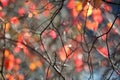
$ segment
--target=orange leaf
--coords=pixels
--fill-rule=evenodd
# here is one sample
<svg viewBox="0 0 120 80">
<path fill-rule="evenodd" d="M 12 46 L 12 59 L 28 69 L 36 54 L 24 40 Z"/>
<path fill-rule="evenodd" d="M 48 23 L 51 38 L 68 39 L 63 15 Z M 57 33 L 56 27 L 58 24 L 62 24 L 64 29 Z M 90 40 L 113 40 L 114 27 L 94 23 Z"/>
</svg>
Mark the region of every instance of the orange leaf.
<svg viewBox="0 0 120 80">
<path fill-rule="evenodd" d="M 6 24 L 3 24 L 3 29 L 6 31 L 4 32 L 8 32 L 10 28 L 10 23 L 7 22 Z"/>
<path fill-rule="evenodd" d="M 96 22 L 92 22 L 88 20 L 86 24 L 87 29 L 92 30 L 96 32 L 98 28 L 98 23 Z"/>
<path fill-rule="evenodd" d="M 4 55 L 5 57 L 9 57 L 10 53 L 9 50 L 5 49 Z"/>
<path fill-rule="evenodd" d="M 5 32 L 8 32 L 10 29 L 10 23 L 8 21 L 5 26 L 7 26 L 5 28 Z"/>
<path fill-rule="evenodd" d="M 65 60 L 70 53 L 70 50 L 68 46 L 69 45 L 65 45 L 63 49 L 63 46 L 59 51 L 59 56 L 62 61 L 66 61 Z M 65 51 L 64 49 L 65 47 Z"/>
<path fill-rule="evenodd" d="M 82 10 L 82 5 L 81 1 L 76 1 L 75 4 L 76 11 L 78 12 Z"/>
<path fill-rule="evenodd" d="M 15 64 L 13 69 L 16 71 L 18 71 L 20 67 L 19 65 Z"/>
<path fill-rule="evenodd" d="M 36 61 L 35 64 L 37 67 L 41 67 L 42 66 L 42 62 L 40 61 Z"/>
<path fill-rule="evenodd" d="M 30 63 L 29 67 L 30 69 L 30 70 L 34 71 L 36 68 L 37 67 L 35 63 L 34 62 Z"/>
<path fill-rule="evenodd" d="M 22 74 L 18 74 L 17 76 L 17 80 L 24 80 L 24 75 Z"/>
<path fill-rule="evenodd" d="M 13 78 L 15 77 L 10 74 L 6 74 L 6 76 L 5 76 L 7 80 L 16 80 Z"/>
</svg>

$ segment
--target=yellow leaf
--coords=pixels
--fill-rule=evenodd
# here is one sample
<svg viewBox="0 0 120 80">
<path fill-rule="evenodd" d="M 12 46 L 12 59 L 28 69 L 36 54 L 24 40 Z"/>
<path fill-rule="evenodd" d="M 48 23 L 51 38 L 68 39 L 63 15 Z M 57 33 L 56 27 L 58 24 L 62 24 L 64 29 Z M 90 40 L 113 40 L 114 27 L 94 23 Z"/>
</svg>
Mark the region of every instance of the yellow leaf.
<svg viewBox="0 0 120 80">
<path fill-rule="evenodd" d="M 10 23 L 8 21 L 6 24 L 5 32 L 8 32 L 10 28 Z"/>
<path fill-rule="evenodd" d="M 83 15 L 86 16 L 86 15 L 89 16 L 92 14 L 93 10 L 93 9 L 92 5 L 86 5 L 84 8 Z"/>
<path fill-rule="evenodd" d="M 82 3 L 78 1 L 75 2 L 76 6 L 75 7 L 77 11 L 78 12 L 82 10 Z"/>
<path fill-rule="evenodd" d="M 29 67 L 30 69 L 30 70 L 34 71 L 36 68 L 37 67 L 35 63 L 34 62 L 30 63 Z"/>
<path fill-rule="evenodd" d="M 5 49 L 4 56 L 7 57 L 8 57 L 10 53 L 9 50 Z"/>
</svg>

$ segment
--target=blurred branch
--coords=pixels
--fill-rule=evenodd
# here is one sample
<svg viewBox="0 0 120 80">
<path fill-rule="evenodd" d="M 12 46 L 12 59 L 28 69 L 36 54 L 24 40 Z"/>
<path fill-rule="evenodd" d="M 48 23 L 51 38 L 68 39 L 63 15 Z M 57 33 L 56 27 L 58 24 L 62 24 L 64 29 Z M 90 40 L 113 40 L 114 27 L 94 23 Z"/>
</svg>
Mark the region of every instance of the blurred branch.
<svg viewBox="0 0 120 80">
<path fill-rule="evenodd" d="M 107 1 L 105 0 L 101 0 L 104 2 L 108 4 L 119 5 L 120 7 L 120 3 L 116 3 Z"/>
</svg>

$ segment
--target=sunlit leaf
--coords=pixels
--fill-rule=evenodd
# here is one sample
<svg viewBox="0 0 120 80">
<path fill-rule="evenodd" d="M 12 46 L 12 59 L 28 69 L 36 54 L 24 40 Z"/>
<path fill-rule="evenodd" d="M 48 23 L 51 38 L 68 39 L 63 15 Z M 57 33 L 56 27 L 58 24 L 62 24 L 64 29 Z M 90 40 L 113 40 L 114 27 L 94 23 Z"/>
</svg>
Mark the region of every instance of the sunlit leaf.
<svg viewBox="0 0 120 80">
<path fill-rule="evenodd" d="M 70 53 L 70 49 L 67 44 L 66 46 L 65 44 L 64 48 L 62 47 L 59 51 L 59 56 L 62 61 L 66 61 L 65 60 Z M 64 49 L 65 47 L 65 51 Z"/>
<path fill-rule="evenodd" d="M 10 53 L 9 50 L 5 49 L 4 55 L 5 57 L 9 57 Z"/>
<path fill-rule="evenodd" d="M 82 2 L 80 1 L 75 1 L 75 7 L 77 12 L 80 13 L 78 12 L 82 10 Z"/>
<path fill-rule="evenodd" d="M 83 13 L 84 16 L 90 16 L 92 14 L 93 10 L 93 6 L 91 5 L 86 5 L 83 10 L 84 10 Z"/>
<path fill-rule="evenodd" d="M 37 67 L 33 61 L 32 64 L 31 62 L 29 66 L 30 70 L 34 71 Z"/>
<path fill-rule="evenodd" d="M 28 17 L 31 18 L 33 17 L 33 14 L 32 13 L 28 13 Z"/>
</svg>

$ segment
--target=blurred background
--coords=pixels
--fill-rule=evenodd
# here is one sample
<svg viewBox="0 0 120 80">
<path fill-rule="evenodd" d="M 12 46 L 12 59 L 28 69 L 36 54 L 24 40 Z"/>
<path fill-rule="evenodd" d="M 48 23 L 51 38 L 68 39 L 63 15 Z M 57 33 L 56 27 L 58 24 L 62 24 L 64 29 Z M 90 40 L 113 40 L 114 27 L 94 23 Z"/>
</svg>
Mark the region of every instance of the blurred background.
<svg viewBox="0 0 120 80">
<path fill-rule="evenodd" d="M 120 0 L 0 0 L 0 75 L 0 80 L 120 80 Z"/>
</svg>

